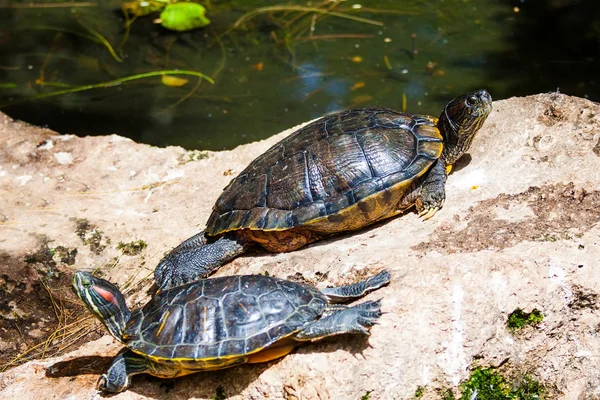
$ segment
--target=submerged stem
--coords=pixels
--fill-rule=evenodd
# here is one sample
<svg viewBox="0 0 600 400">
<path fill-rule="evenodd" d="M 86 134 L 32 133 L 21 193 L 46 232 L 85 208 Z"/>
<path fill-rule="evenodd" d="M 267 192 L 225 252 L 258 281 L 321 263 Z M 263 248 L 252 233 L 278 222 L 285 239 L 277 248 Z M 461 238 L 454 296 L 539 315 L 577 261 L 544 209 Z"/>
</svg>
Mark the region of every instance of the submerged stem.
<svg viewBox="0 0 600 400">
<path fill-rule="evenodd" d="M 39 94 L 26 99 L 22 99 L 15 102 L 0 105 L 1 108 L 21 102 L 32 100 L 36 100 L 67 94 L 94 89 L 119 85 L 126 82 L 150 77 L 166 75 L 192 75 L 206 80 L 212 84 L 214 83 L 212 78 L 202 73 L 188 70 L 166 70 L 162 71 L 155 71 L 128 76 L 110 81 L 87 85 L 46 93 Z"/>
<path fill-rule="evenodd" d="M 277 11 L 293 11 L 310 12 L 322 14 L 327 14 L 333 16 L 352 20 L 368 24 L 379 26 L 384 26 L 382 22 L 354 16 L 345 14 L 340 12 L 332 11 L 325 9 L 311 7 L 297 6 L 289 5 L 291 6 L 271 6 L 258 8 L 247 13 L 240 17 L 233 25 L 232 30 L 238 28 L 240 25 L 248 20 L 253 18 L 258 15 L 265 13 Z"/>
</svg>

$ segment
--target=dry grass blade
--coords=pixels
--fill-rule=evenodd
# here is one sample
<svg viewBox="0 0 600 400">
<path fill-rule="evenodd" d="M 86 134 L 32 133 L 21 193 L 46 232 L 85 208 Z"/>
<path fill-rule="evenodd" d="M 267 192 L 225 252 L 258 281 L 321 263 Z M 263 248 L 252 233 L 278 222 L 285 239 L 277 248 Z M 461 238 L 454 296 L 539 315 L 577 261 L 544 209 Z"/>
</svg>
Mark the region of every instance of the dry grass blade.
<svg viewBox="0 0 600 400">
<path fill-rule="evenodd" d="M 93 322 L 93 318 L 90 314 L 84 317 L 79 317 L 79 313 L 75 314 L 72 310 L 67 309 L 64 304 L 64 299 L 54 294 L 44 281 L 40 281 L 41 285 L 46 291 L 50 299 L 57 322 L 57 325 L 53 332 L 43 341 L 28 348 L 8 362 L 0 366 L 0 371 L 4 371 L 9 368 L 34 359 L 42 359 L 59 355 L 77 343 L 92 330 Z"/>
</svg>

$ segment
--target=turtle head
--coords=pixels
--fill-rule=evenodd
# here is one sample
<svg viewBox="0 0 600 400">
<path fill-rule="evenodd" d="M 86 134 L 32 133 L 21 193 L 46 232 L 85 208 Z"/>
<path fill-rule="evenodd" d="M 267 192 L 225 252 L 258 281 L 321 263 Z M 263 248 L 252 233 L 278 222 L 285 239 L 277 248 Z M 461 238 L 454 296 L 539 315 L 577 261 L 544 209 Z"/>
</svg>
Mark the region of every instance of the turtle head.
<svg viewBox="0 0 600 400">
<path fill-rule="evenodd" d="M 449 102 L 445 107 L 440 116 L 438 123 L 438 127 L 444 139 L 444 145 L 442 156 L 447 165 L 451 165 L 463 155 L 468 150 L 475 135 L 482 125 L 492 110 L 492 99 L 489 93 L 485 90 L 478 90 L 456 98 Z"/>
<path fill-rule="evenodd" d="M 122 334 L 125 328 L 126 323 L 130 319 L 131 313 L 127 307 L 125 300 L 122 294 L 115 285 L 103 279 L 98 278 L 87 272 L 81 271 L 77 271 L 74 276 L 72 288 L 85 305 L 89 311 L 105 325 L 108 330 L 117 340 L 122 341 Z"/>
</svg>

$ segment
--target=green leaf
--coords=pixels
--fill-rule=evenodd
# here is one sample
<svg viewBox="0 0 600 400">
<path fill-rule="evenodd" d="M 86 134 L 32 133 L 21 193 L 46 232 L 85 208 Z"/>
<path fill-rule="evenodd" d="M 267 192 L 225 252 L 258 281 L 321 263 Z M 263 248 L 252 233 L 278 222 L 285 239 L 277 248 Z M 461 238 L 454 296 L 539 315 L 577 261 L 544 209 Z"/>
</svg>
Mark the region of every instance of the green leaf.
<svg viewBox="0 0 600 400">
<path fill-rule="evenodd" d="M 203 27 L 210 24 L 210 20 L 205 15 L 206 10 L 202 5 L 194 3 L 174 3 L 165 7 L 160 16 L 162 26 L 168 29 L 179 31 L 185 31 Z"/>
<path fill-rule="evenodd" d="M 166 6 L 167 2 L 159 0 L 136 0 L 123 3 L 122 8 L 126 11 L 135 16 L 145 16 L 160 10 Z"/>
</svg>

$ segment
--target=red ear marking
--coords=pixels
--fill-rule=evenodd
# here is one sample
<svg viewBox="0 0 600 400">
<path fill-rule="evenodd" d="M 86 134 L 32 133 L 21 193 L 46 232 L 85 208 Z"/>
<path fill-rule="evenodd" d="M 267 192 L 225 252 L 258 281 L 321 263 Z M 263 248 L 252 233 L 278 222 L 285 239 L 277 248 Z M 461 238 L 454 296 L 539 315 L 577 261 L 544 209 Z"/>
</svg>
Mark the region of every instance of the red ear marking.
<svg viewBox="0 0 600 400">
<path fill-rule="evenodd" d="M 102 298 L 118 307 L 119 305 L 114 295 L 110 292 L 106 290 L 100 288 L 94 285 L 94 289 Z"/>
</svg>

